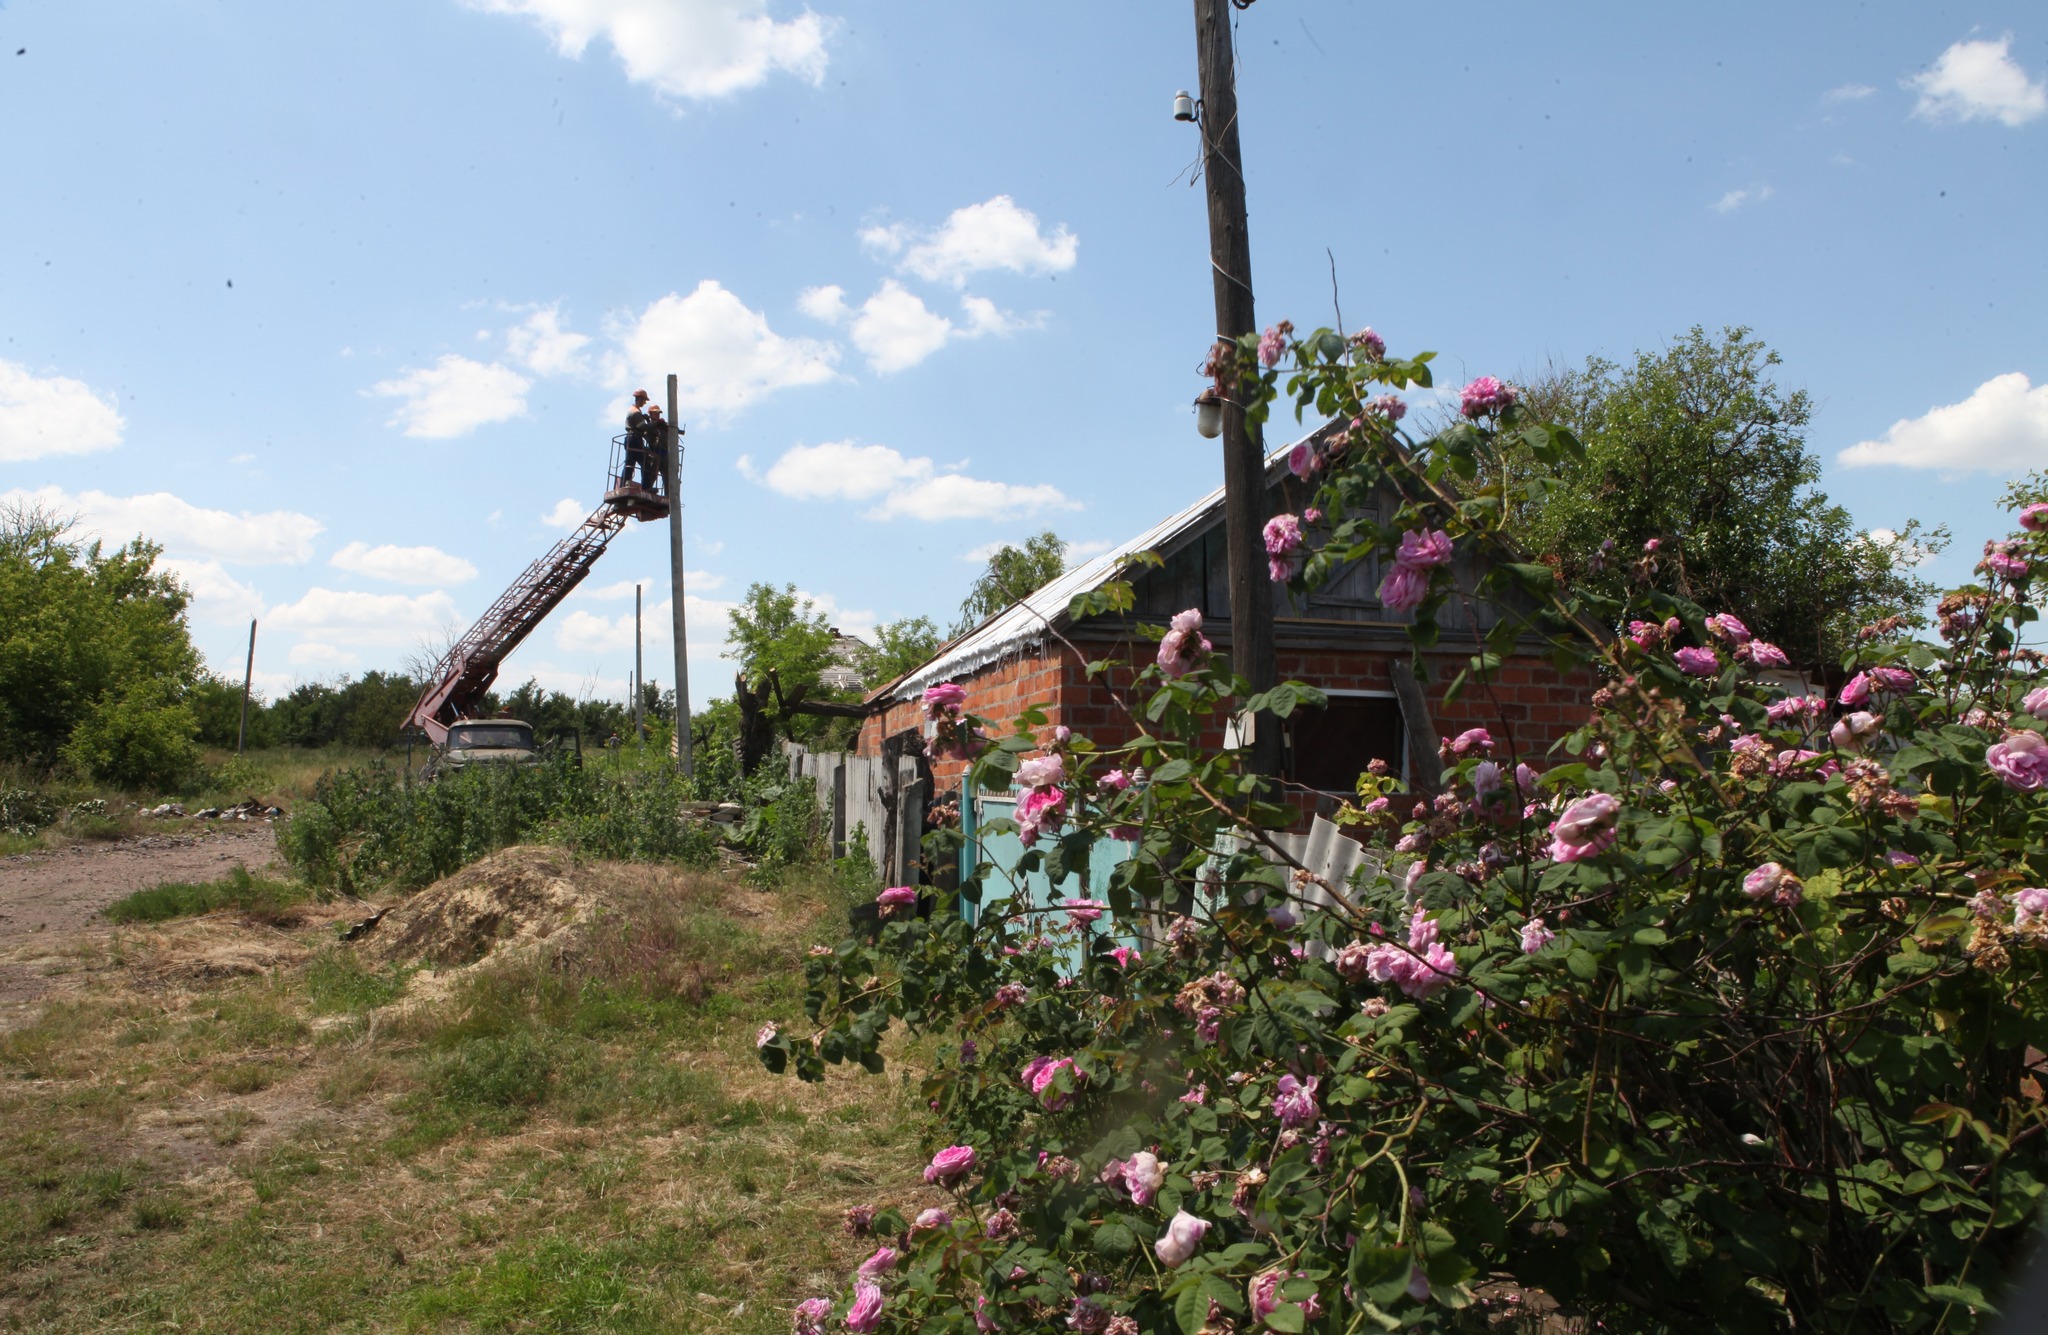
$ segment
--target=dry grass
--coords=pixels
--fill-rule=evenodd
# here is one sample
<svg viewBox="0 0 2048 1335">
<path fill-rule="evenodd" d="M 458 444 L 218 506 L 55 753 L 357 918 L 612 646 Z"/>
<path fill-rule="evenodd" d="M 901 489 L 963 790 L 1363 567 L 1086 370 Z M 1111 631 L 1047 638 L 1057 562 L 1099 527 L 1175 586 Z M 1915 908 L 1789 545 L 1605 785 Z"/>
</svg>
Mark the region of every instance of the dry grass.
<svg viewBox="0 0 2048 1335">
<path fill-rule="evenodd" d="M 366 960 L 332 943 L 342 910 L 320 907 L 289 932 L 220 915 L 164 928 L 128 928 L 82 948 L 95 967 L 33 1024 L 0 1037 L 0 1326 L 24 1330 L 179 1328 L 218 1330 L 438 1329 L 781 1332 L 796 1299 L 835 1289 L 858 1254 L 836 1224 L 846 1204 L 914 1198 L 920 1114 L 895 1067 L 887 1080 L 839 1070 L 818 1087 L 766 1076 L 752 1055 L 752 1033 L 763 1019 L 800 1022 L 802 946 L 835 933 L 840 906 L 817 884 L 748 891 L 717 879 L 637 867 L 592 869 L 608 909 L 573 947 L 433 974 Z M 258 975 L 179 972 L 179 958 L 227 955 L 237 932 L 273 951 L 277 963 Z"/>
</svg>

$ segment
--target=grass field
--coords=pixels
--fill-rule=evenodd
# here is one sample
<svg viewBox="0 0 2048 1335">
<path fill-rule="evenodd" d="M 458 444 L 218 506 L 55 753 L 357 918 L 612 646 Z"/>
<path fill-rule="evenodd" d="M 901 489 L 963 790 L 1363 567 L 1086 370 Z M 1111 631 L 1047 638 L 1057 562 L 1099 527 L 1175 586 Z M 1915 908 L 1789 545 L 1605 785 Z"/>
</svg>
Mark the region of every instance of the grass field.
<svg viewBox="0 0 2048 1335">
<path fill-rule="evenodd" d="M 839 934 L 844 906 L 823 880 L 800 879 L 764 892 L 712 877 L 644 867 L 597 867 L 623 911 L 577 955 L 439 971 L 366 959 L 334 941 L 344 907 L 309 905 L 295 927 L 231 912 L 108 930 L 90 946 L 92 982 L 0 1040 L 0 1326 L 24 1331 L 193 1330 L 785 1331 L 796 1299 L 835 1290 L 862 1250 L 837 1227 L 847 1204 L 915 1201 L 921 1112 L 897 1065 L 887 1079 L 838 1070 L 820 1087 L 766 1076 L 753 1056 L 753 1032 L 767 1018 L 800 1025 L 803 946 Z M 215 980 L 188 969 L 123 964 L 162 956 L 174 934 L 286 933 L 298 961 L 263 975 Z"/>
</svg>

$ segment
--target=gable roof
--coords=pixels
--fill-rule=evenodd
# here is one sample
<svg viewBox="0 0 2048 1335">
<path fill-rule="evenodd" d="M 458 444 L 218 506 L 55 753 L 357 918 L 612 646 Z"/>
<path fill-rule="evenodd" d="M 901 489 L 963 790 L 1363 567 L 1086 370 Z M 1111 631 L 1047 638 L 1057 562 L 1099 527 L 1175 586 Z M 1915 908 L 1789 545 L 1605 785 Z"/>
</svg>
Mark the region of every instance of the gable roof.
<svg viewBox="0 0 2048 1335">
<path fill-rule="evenodd" d="M 1060 575 L 965 634 L 942 646 L 932 658 L 874 692 L 869 701 L 912 699 L 932 685 L 957 677 L 1042 644 L 1053 626 L 1064 621 L 1072 598 L 1108 582 L 1128 559 L 1141 552 L 1166 547 L 1185 536 L 1200 531 L 1222 507 L 1225 488 L 1218 486 L 1193 504 L 1113 548 Z M 1267 454 L 1266 469 L 1269 480 L 1293 447 L 1291 443 Z"/>
</svg>

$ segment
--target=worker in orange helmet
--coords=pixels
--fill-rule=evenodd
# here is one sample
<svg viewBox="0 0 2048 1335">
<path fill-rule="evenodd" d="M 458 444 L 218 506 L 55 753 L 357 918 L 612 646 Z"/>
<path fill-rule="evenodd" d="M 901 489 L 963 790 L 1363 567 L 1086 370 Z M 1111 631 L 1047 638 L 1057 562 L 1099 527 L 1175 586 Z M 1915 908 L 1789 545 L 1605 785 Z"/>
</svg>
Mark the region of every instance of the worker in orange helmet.
<svg viewBox="0 0 2048 1335">
<path fill-rule="evenodd" d="M 626 448 L 619 485 L 629 485 L 637 465 L 646 486 L 653 462 L 653 443 L 657 436 L 659 407 L 648 405 L 649 394 L 644 388 L 634 391 L 633 402 L 626 416 Z"/>
</svg>

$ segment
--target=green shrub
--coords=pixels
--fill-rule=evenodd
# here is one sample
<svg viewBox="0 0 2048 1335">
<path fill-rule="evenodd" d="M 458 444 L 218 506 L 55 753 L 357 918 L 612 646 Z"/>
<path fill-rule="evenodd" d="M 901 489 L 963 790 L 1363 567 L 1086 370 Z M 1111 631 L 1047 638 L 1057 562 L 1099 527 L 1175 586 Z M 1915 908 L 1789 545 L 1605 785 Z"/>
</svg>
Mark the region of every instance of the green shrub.
<svg viewBox="0 0 2048 1335">
<path fill-rule="evenodd" d="M 411 971 L 395 965 L 380 971 L 367 970 L 351 951 L 337 947 L 320 952 L 307 966 L 303 980 L 315 1013 L 362 1013 L 389 1005 L 402 995 Z"/>
<path fill-rule="evenodd" d="M 207 913 L 227 908 L 249 911 L 276 912 L 309 899 L 309 892 L 301 886 L 255 877 L 244 867 L 237 866 L 223 880 L 206 883 L 167 882 L 129 895 L 106 907 L 105 917 L 116 923 L 160 922 L 177 917 Z"/>
<path fill-rule="evenodd" d="M 131 683 L 126 690 L 99 700 L 76 726 L 62 752 L 73 767 L 97 780 L 132 791 L 174 789 L 194 773 L 199 764 L 198 727 L 189 707 L 181 699 L 175 683 L 154 679 Z"/>
<path fill-rule="evenodd" d="M 500 1035 L 486 1035 L 464 1040 L 431 1062 L 426 1071 L 426 1087 L 434 1096 L 462 1109 L 530 1109 L 546 1101 L 555 1073 L 555 1062 L 548 1046 L 527 1029 L 519 1028 Z"/>
</svg>

